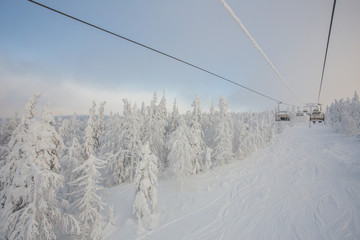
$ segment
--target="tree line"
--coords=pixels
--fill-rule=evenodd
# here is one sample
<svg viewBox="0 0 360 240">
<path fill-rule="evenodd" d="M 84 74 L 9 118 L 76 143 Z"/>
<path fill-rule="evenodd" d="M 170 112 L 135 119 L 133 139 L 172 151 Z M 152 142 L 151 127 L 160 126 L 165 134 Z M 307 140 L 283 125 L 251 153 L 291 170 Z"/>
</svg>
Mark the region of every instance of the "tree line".
<svg viewBox="0 0 360 240">
<path fill-rule="evenodd" d="M 64 237 L 73 238 L 100 239 L 104 222 L 108 221 L 115 223 L 111 206 L 106 214 L 103 196 L 105 188 L 128 182 L 135 183 L 135 198 L 133 211 L 139 222 L 139 232 L 149 224 L 149 217 L 157 206 L 157 177 L 173 177 L 178 178 L 180 189 L 186 176 L 202 173 L 219 166 L 243 159 L 248 155 L 272 141 L 276 132 L 282 131 L 286 123 L 274 122 L 274 111 L 258 113 L 247 112 L 243 113 L 230 112 L 225 97 L 221 97 L 217 108 L 212 104 L 209 112 L 202 112 L 200 106 L 200 97 L 196 96 L 191 110 L 184 114 L 180 114 L 175 99 L 171 113 L 167 111 L 165 95 L 159 101 L 155 92 L 153 98 L 148 107 L 143 102 L 140 108 L 126 99 L 123 100 L 123 114 L 112 113 L 108 116 L 104 115 L 105 101 L 99 104 L 93 103 L 88 116 L 80 117 L 75 114 L 69 117 L 54 117 L 46 106 L 40 110 L 38 106 L 40 95 L 34 95 L 26 104 L 24 113 L 20 119 L 16 113 L 12 119 L 0 120 L 0 203 L 2 218 L 1 237 L 5 239 L 54 239 Z"/>
</svg>

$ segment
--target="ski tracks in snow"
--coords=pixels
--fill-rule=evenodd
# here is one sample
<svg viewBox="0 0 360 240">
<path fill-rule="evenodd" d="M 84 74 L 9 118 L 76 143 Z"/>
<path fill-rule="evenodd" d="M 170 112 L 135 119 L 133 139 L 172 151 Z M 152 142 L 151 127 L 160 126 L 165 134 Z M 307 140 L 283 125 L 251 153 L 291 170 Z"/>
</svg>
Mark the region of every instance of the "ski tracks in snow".
<svg viewBox="0 0 360 240">
<path fill-rule="evenodd" d="M 360 142 L 356 139 L 335 134 L 329 129 L 321 125 L 309 128 L 305 125 L 290 128 L 278 136 L 274 144 L 242 161 L 213 170 L 214 174 L 206 176 L 194 176 L 190 184 L 194 188 L 199 182 L 204 191 L 188 193 L 186 196 L 165 204 L 166 208 L 162 214 L 157 226 L 137 239 L 184 239 L 189 240 L 228 239 L 360 239 Z M 171 206 L 178 208 L 180 203 L 187 206 L 184 210 L 173 210 Z M 208 187 L 202 183 L 208 183 Z M 198 178 L 202 180 L 197 182 Z"/>
<path fill-rule="evenodd" d="M 350 138 L 334 134 L 328 129 L 322 126 L 310 128 L 296 127 L 288 130 L 281 135 L 275 144 L 264 150 L 261 157 L 254 156 L 254 164 L 250 164 L 237 168 L 238 174 L 232 180 L 231 187 L 226 196 L 221 198 L 222 207 L 218 209 L 218 214 L 213 216 L 213 220 L 185 237 L 184 239 L 360 239 L 360 158 L 359 143 L 345 144 Z"/>
</svg>

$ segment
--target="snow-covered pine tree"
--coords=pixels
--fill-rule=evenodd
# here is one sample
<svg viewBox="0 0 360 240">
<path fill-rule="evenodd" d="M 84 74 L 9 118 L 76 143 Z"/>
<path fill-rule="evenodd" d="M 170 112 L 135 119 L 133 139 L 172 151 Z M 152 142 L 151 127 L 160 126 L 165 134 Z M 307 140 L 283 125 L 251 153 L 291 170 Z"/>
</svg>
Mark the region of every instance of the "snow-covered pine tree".
<svg viewBox="0 0 360 240">
<path fill-rule="evenodd" d="M 131 182 L 133 181 L 135 168 L 139 159 L 141 142 L 140 137 L 140 113 L 137 108 L 135 103 L 133 110 L 131 112 L 131 106 L 128 100 L 124 99 L 124 114 L 122 127 L 122 131 L 120 136 L 122 144 L 121 148 L 124 166 L 125 174 L 125 179 L 127 179 Z"/>
<path fill-rule="evenodd" d="M 215 121 L 216 117 L 216 113 L 213 101 L 211 102 L 210 113 L 206 115 L 202 119 L 202 126 L 204 134 L 204 140 L 207 147 L 213 148 L 214 144 L 213 140 L 214 140 L 215 135 L 216 123 Z"/>
<path fill-rule="evenodd" d="M 157 99 L 157 94 L 158 93 L 154 92 L 152 101 L 151 102 L 150 109 L 151 107 L 151 116 L 154 116 L 157 110 L 157 103 L 158 97 Z"/>
<path fill-rule="evenodd" d="M 117 112 L 116 114 L 110 113 L 109 119 L 106 124 L 104 135 L 104 140 L 100 153 L 101 158 L 107 163 L 103 171 L 103 174 L 106 182 L 106 186 L 111 186 L 115 184 L 119 184 L 125 181 L 124 159 L 122 155 L 121 146 L 122 146 L 122 142 L 120 138 L 121 132 L 121 122 L 119 114 Z"/>
<path fill-rule="evenodd" d="M 19 116 L 18 118 L 18 113 L 15 113 L 12 117 L 8 125 L 6 124 L 3 124 L 3 126 L 5 125 L 5 129 L 3 129 L 3 133 L 1 134 L 0 143 L 1 146 L 4 146 L 8 144 L 11 138 L 11 136 L 14 131 L 20 123 Z"/>
<path fill-rule="evenodd" d="M 81 130 L 81 127 L 80 122 L 78 117 L 75 112 L 71 117 L 69 121 L 69 130 L 68 134 L 69 134 L 70 143 L 72 144 L 73 139 L 76 138 L 81 142 L 84 138 L 84 131 Z"/>
<path fill-rule="evenodd" d="M 65 146 L 68 147 L 70 146 L 72 139 L 70 139 L 69 132 L 70 124 L 68 119 L 63 119 L 58 129 L 58 132 L 61 138 L 62 139 Z"/>
<path fill-rule="evenodd" d="M 73 182 L 78 176 L 72 171 L 75 169 L 84 161 L 84 156 L 83 149 L 79 142 L 76 136 L 73 140 L 72 145 L 68 148 L 66 153 L 61 159 L 60 166 L 61 164 L 61 172 L 64 178 L 64 183 L 63 190 L 62 190 L 64 198 L 65 198 L 71 202 L 72 202 L 73 198 L 70 194 L 74 191 L 74 186 L 69 183 Z"/>
<path fill-rule="evenodd" d="M 326 114 L 327 117 L 326 117 L 325 121 L 330 124 L 331 127 L 336 131 L 338 131 L 341 119 L 340 107 L 339 104 L 338 100 L 335 99 L 335 100 L 330 106 Z"/>
<path fill-rule="evenodd" d="M 350 111 L 351 117 L 354 121 L 355 125 L 355 132 L 354 134 L 358 136 L 359 134 L 360 136 L 360 102 L 359 97 L 356 91 L 355 90 L 354 96 L 351 101 L 351 107 Z"/>
<path fill-rule="evenodd" d="M 15 129 L 16 129 L 20 122 L 19 118 L 17 113 L 15 113 L 10 121 L 10 122 L 8 125 L 4 124 L 1 126 L 4 127 L 2 134 L 1 132 L 0 141 L 0 168 L 5 165 L 6 161 L 5 161 L 8 155 L 9 150 L 8 148 L 9 146 L 8 145 L 10 141 L 12 135 Z M 0 189 L 1 191 L 1 186 Z"/>
<path fill-rule="evenodd" d="M 103 167 L 104 163 L 100 160 L 96 158 L 94 154 L 87 153 L 88 157 L 78 168 L 74 169 L 74 173 L 76 173 L 79 177 L 71 184 L 75 186 L 75 190 L 72 195 L 75 197 L 73 208 L 76 209 L 81 231 L 81 238 L 86 239 L 101 239 L 102 233 L 102 226 L 104 222 L 104 218 L 103 213 L 105 203 L 102 200 L 99 192 L 103 190 L 100 184 L 100 174 L 99 169 Z"/>
<path fill-rule="evenodd" d="M 81 238 L 86 239 L 101 239 L 102 233 L 102 226 L 104 222 L 103 210 L 105 205 L 100 196 L 100 191 L 104 190 L 99 183 L 101 182 L 99 169 L 104 167 L 105 162 L 99 159 L 95 155 L 95 150 L 96 142 L 95 144 L 96 132 L 94 126 L 96 122 L 95 113 L 95 103 L 93 103 L 93 107 L 89 110 L 89 117 L 84 140 L 85 159 L 79 167 L 73 170 L 78 177 L 71 183 L 76 188 L 72 194 L 75 200 L 73 206 L 77 213 L 77 217 L 80 223 L 81 234 Z"/>
<path fill-rule="evenodd" d="M 167 117 L 167 113 L 165 104 L 166 104 L 165 96 L 164 95 L 159 105 L 160 106 L 156 106 L 157 97 L 155 92 L 154 97 L 151 103 L 151 119 L 145 123 L 150 125 L 150 128 L 148 134 L 146 138 L 149 143 L 151 149 L 153 153 L 157 156 L 158 160 L 158 166 L 159 172 L 163 172 L 167 165 L 166 161 L 165 140 L 166 135 Z"/>
<path fill-rule="evenodd" d="M 169 128 L 168 133 L 169 135 L 176 130 L 179 124 L 178 121 L 179 117 L 179 113 L 178 108 L 176 103 L 176 99 L 174 99 L 173 110 L 170 117 L 169 125 L 168 130 Z"/>
<path fill-rule="evenodd" d="M 326 121 L 336 132 L 349 135 L 359 135 L 360 131 L 360 111 L 359 96 L 355 90 L 354 97 L 350 100 L 349 98 L 345 100 L 344 99 L 336 100 L 327 108 L 326 115 Z"/>
<path fill-rule="evenodd" d="M 96 141 L 95 146 L 95 154 L 98 155 L 102 144 L 103 138 L 103 134 L 105 129 L 104 114 L 104 107 L 106 103 L 105 101 L 101 103 L 100 104 L 98 111 L 97 120 L 95 131 L 95 137 Z"/>
<path fill-rule="evenodd" d="M 59 172 L 59 166 L 60 153 L 63 146 L 62 142 L 54 127 L 55 123 L 53 118 L 45 108 L 41 119 L 35 119 L 35 109 L 39 96 L 35 95 L 28 103 L 20 127 L 23 131 L 19 130 L 12 140 L 19 139 L 23 140 L 14 144 L 9 156 L 15 161 L 12 168 L 13 174 L 9 180 L 5 190 L 6 199 L 4 204 L 3 217 L 5 221 L 3 225 L 6 239 L 56 239 L 58 232 L 62 230 L 75 232 L 78 228 L 77 221 L 69 215 L 63 213 L 55 191 L 62 185 L 63 179 Z M 21 154 L 17 151 L 21 149 Z"/>
<path fill-rule="evenodd" d="M 212 154 L 213 162 L 215 166 L 220 165 L 231 162 L 233 159 L 234 154 L 233 153 L 233 130 L 232 121 L 227 111 L 227 102 L 225 98 L 221 96 L 219 106 L 220 110 L 219 115 L 217 120 L 214 147 Z"/>
<path fill-rule="evenodd" d="M 159 106 L 158 105 L 157 110 L 158 118 L 163 120 L 166 121 L 167 121 L 168 117 L 166 106 L 166 100 L 165 93 L 164 91 L 163 96 L 160 101 Z"/>
<path fill-rule="evenodd" d="M 233 144 L 234 152 L 235 152 L 234 156 L 236 160 L 239 160 L 243 158 L 242 149 L 240 149 L 240 145 L 246 136 L 247 132 L 243 117 L 244 117 L 244 114 L 240 114 L 238 113 L 234 119 L 234 139 Z"/>
<path fill-rule="evenodd" d="M 135 195 L 135 199 L 133 207 L 133 212 L 138 220 L 138 230 L 139 232 L 143 231 L 143 227 L 147 227 L 151 223 L 150 216 L 152 211 L 153 213 L 157 205 L 157 176 L 158 172 L 157 165 L 157 157 L 151 153 L 150 147 L 148 143 L 144 144 L 141 150 L 140 160 L 136 168 L 135 179 L 136 190 Z"/>
<path fill-rule="evenodd" d="M 191 159 L 193 159 L 193 150 L 190 145 L 188 135 L 189 137 L 189 130 L 183 118 L 181 116 L 178 121 L 179 125 L 170 135 L 167 144 L 167 148 L 169 153 L 168 155 L 169 169 L 170 173 L 176 177 L 180 181 L 181 189 L 183 189 L 183 183 L 186 175 L 192 174 L 193 172 Z"/>
<path fill-rule="evenodd" d="M 192 174 L 196 174 L 201 171 L 202 167 L 202 153 L 205 149 L 206 147 L 204 139 L 204 135 L 201 124 L 201 119 L 200 100 L 199 95 L 197 95 L 195 100 L 192 105 L 194 107 L 191 119 L 190 126 L 190 138 L 189 136 L 191 148 L 193 149 L 192 168 Z"/>
<path fill-rule="evenodd" d="M 4 166 L 0 170 L 0 202 L 2 206 L 3 206 L 7 197 L 6 192 L 7 188 L 12 184 L 17 163 L 21 162 L 26 157 L 25 155 L 26 151 L 25 147 L 28 143 L 28 139 L 29 125 L 35 115 L 36 111 L 36 106 L 41 95 L 33 95 L 30 99 L 25 106 L 25 111 L 21 119 L 21 122 L 13 132 L 8 145 L 9 154 L 6 159 Z"/>
<path fill-rule="evenodd" d="M 140 113 L 140 138 L 142 142 L 142 145 L 144 142 L 145 137 L 146 139 L 146 131 L 148 123 L 146 121 L 147 116 L 146 111 L 146 107 L 144 102 L 143 101 L 141 106 Z"/>
<path fill-rule="evenodd" d="M 212 99 L 210 110 L 210 116 L 209 118 L 211 123 L 214 124 L 215 124 L 216 116 L 216 112 L 213 100 Z"/>
</svg>

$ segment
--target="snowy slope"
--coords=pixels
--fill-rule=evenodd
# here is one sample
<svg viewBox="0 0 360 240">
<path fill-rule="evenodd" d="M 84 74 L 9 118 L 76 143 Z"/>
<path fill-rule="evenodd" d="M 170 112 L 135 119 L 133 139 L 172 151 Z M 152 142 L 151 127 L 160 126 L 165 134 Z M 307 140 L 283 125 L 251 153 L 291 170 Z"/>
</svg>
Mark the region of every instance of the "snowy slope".
<svg viewBox="0 0 360 240">
<path fill-rule="evenodd" d="M 310 128 L 305 124 L 288 129 L 278 137 L 273 144 L 244 160 L 212 170 L 205 174 L 187 177 L 184 184 L 184 190 L 180 192 L 180 184 L 175 180 L 159 180 L 158 195 L 159 204 L 156 212 L 153 216 L 153 224 L 146 233 L 136 234 L 136 220 L 132 213 L 132 206 L 134 199 L 134 184 L 127 184 L 111 188 L 109 192 L 109 202 L 114 205 L 114 211 L 117 222 L 116 226 L 108 225 L 105 229 L 104 239 L 245 239 L 360 239 L 360 143 L 358 139 L 333 133 L 332 130 L 320 125 Z"/>
</svg>

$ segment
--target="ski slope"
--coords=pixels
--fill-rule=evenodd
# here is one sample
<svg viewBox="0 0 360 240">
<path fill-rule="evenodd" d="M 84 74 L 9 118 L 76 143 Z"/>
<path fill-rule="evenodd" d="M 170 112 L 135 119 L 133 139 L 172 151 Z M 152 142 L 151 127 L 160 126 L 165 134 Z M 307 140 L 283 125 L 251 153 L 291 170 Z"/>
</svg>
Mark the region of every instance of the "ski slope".
<svg viewBox="0 0 360 240">
<path fill-rule="evenodd" d="M 114 205 L 114 211 L 117 223 L 115 227 L 109 224 L 105 229 L 104 239 L 244 239 L 360 239 L 360 139 L 335 134 L 331 129 L 318 125 L 310 128 L 306 123 L 286 130 L 278 136 L 273 143 L 244 160 L 212 170 L 205 174 L 187 177 L 183 191 L 180 190 L 180 184 L 175 180 L 164 179 L 159 181 L 158 194 L 159 202 L 157 210 L 147 231 L 140 234 L 136 233 L 137 221 L 132 214 L 132 206 L 134 199 L 134 184 L 127 184 L 110 188 L 108 201 Z"/>
</svg>

